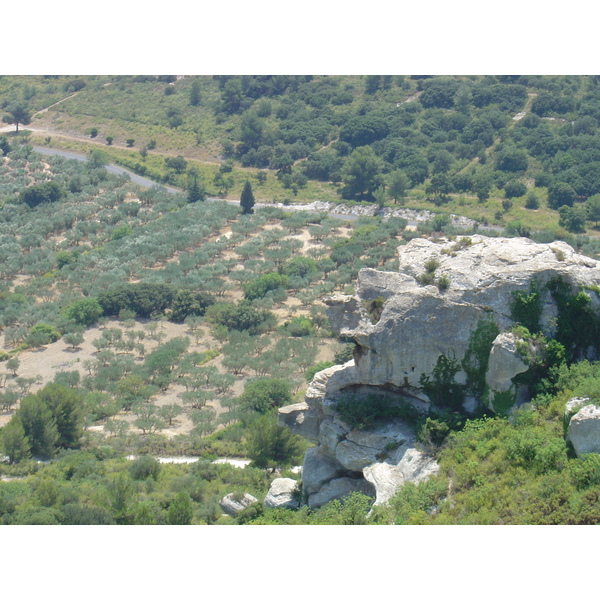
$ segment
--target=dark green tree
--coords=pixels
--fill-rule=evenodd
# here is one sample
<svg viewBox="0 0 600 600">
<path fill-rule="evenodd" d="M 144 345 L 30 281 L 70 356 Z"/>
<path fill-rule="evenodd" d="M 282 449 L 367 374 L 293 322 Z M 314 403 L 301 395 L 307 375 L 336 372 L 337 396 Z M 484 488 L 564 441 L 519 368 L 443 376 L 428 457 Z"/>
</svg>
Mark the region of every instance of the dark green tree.
<svg viewBox="0 0 600 600">
<path fill-rule="evenodd" d="M 600 194 L 596 194 L 587 199 L 585 205 L 588 212 L 588 220 L 593 221 L 597 227 L 600 217 Z"/>
<path fill-rule="evenodd" d="M 9 463 L 13 464 L 29 457 L 30 453 L 30 445 L 21 421 L 18 417 L 13 417 L 1 430 L 2 435 L 1 440 L 4 454 L 8 457 Z"/>
<path fill-rule="evenodd" d="M 302 448 L 300 436 L 292 434 L 288 428 L 278 426 L 275 415 L 269 414 L 256 419 L 250 427 L 247 444 L 247 454 L 258 468 L 275 468 L 285 465 L 289 465 L 301 459 Z"/>
<path fill-rule="evenodd" d="M 0 151 L 2 151 L 3 155 L 6 156 L 11 150 L 11 148 L 9 144 L 6 136 L 0 136 Z"/>
<path fill-rule="evenodd" d="M 51 458 L 56 452 L 58 442 L 60 438 L 55 420 L 50 409 L 40 398 L 35 395 L 29 395 L 22 400 L 18 409 L 13 418 L 18 418 L 22 425 L 24 431 L 24 435 L 27 437 L 32 455 L 43 458 Z"/>
<path fill-rule="evenodd" d="M 58 183 L 54 181 L 48 181 L 28 187 L 20 193 L 20 199 L 31 208 L 33 208 L 42 203 L 49 203 L 58 201 L 63 197 L 64 191 Z"/>
<path fill-rule="evenodd" d="M 550 185 L 548 189 L 548 206 L 553 209 L 557 209 L 562 206 L 572 206 L 577 196 L 575 191 L 572 186 L 564 182 L 557 182 Z"/>
<path fill-rule="evenodd" d="M 165 159 L 165 166 L 168 168 L 173 170 L 178 173 L 182 173 L 186 170 L 187 166 L 187 162 L 183 156 L 179 156 L 175 157 L 169 157 Z"/>
<path fill-rule="evenodd" d="M 186 492 L 182 491 L 177 493 L 173 501 L 171 502 L 167 511 L 167 521 L 169 525 L 190 525 L 193 517 L 193 504 L 189 494 Z"/>
<path fill-rule="evenodd" d="M 247 180 L 242 191 L 240 199 L 240 205 L 242 209 L 242 214 L 252 214 L 254 211 L 253 207 L 255 203 L 254 196 L 252 191 L 252 187 L 249 181 Z"/>
<path fill-rule="evenodd" d="M 76 448 L 83 433 L 83 428 L 82 409 L 83 399 L 77 390 L 54 383 L 50 383 L 38 391 L 35 395 L 50 411 L 56 426 L 58 434 L 57 446 L 64 448 Z"/>
<path fill-rule="evenodd" d="M 191 86 L 190 91 L 190 97 L 189 101 L 191 106 L 199 106 L 201 97 L 200 94 L 200 83 L 198 79 L 194 79 Z"/>
<path fill-rule="evenodd" d="M 62 312 L 66 318 L 73 321 L 79 325 L 90 326 L 98 321 L 98 319 L 103 315 L 103 310 L 96 298 L 84 298 L 75 301 L 68 306 L 64 308 Z"/>
<path fill-rule="evenodd" d="M 585 233 L 585 223 L 587 216 L 587 211 L 585 206 L 575 206 L 571 207 L 565 205 L 558 208 L 559 216 L 559 226 L 563 227 L 568 231 L 572 233 Z"/>
<path fill-rule="evenodd" d="M 204 201 L 206 198 L 206 194 L 204 188 L 198 181 L 198 177 L 191 177 L 190 182 L 188 186 L 188 190 L 187 197 L 189 203 L 194 203 L 200 201 Z"/>
<path fill-rule="evenodd" d="M 19 124 L 26 125 L 30 123 L 31 117 L 28 107 L 23 103 L 16 103 L 7 107 L 6 110 L 9 114 L 4 116 L 2 119 L 3 122 L 16 125 L 16 132 L 18 132 Z"/>
<path fill-rule="evenodd" d="M 345 185 L 342 189 L 342 197 L 346 199 L 371 199 L 373 193 L 383 182 L 381 173 L 383 168 L 383 162 L 374 152 L 370 146 L 363 146 L 355 149 L 346 161 L 341 171 L 342 180 Z"/>
<path fill-rule="evenodd" d="M 403 171 L 396 169 L 389 174 L 387 180 L 387 193 L 389 197 L 394 199 L 394 203 L 403 204 L 406 191 L 410 186 L 410 181 Z"/>
<path fill-rule="evenodd" d="M 290 402 L 292 397 L 290 387 L 286 380 L 278 379 L 269 379 L 263 378 L 251 382 L 246 385 L 240 400 L 241 405 L 247 409 L 261 413 L 265 413 L 274 408 L 278 408 Z"/>
</svg>

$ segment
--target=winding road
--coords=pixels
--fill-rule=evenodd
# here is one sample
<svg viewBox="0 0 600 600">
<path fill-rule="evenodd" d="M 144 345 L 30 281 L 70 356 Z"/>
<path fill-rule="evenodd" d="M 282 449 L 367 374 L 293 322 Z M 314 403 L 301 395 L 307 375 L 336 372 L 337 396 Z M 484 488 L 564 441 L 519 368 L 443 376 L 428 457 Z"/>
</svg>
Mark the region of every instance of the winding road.
<svg viewBox="0 0 600 600">
<path fill-rule="evenodd" d="M 148 188 L 159 184 L 147 178 L 138 175 L 124 168 L 111 164 L 105 165 L 105 167 L 108 172 L 115 174 L 123 174 L 128 176 L 132 182 L 143 187 Z M 41 154 L 49 156 L 59 156 L 84 162 L 89 160 L 86 156 L 74 153 L 44 147 L 34 146 L 33 150 Z M 339 220 L 352 222 L 357 220 L 359 216 L 330 212 L 328 215 Z M 208 197 L 207 201 L 219 201 L 234 205 L 240 204 L 235 200 L 227 200 Z M 171 194 L 183 193 L 183 191 L 169 186 L 162 186 Z M 491 226 L 480 226 L 479 230 L 485 230 L 502 231 L 502 228 Z M 408 220 L 408 225 L 415 228 L 421 221 Z M 286 206 L 286 210 L 299 210 L 291 204 L 290 206 Z M 256 203 L 256 206 L 269 206 L 266 204 Z"/>
</svg>

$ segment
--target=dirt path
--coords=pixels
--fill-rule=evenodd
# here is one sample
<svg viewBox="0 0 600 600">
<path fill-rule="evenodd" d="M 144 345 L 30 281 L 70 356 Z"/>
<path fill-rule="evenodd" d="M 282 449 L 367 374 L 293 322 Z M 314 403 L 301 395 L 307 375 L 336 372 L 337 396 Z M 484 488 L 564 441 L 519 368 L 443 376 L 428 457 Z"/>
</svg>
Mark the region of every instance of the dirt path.
<svg viewBox="0 0 600 600">
<path fill-rule="evenodd" d="M 515 124 L 525 116 L 530 110 L 533 99 L 538 95 L 535 93 L 528 93 L 528 99 L 522 111 L 513 116 L 511 122 L 507 128 L 510 129 L 514 128 Z M 475 157 L 462 169 L 457 174 L 462 174 L 466 172 L 469 168 L 479 162 L 479 157 Z M 497 147 L 500 142 L 500 138 L 496 136 L 496 138 L 490 146 L 485 149 L 486 153 L 492 151 Z"/>
</svg>

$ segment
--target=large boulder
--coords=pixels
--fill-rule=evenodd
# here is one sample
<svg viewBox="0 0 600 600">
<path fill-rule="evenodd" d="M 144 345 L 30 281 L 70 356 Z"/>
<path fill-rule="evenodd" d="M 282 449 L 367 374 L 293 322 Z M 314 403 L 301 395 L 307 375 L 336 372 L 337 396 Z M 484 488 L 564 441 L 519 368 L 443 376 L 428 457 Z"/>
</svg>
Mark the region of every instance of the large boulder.
<svg viewBox="0 0 600 600">
<path fill-rule="evenodd" d="M 354 430 L 347 434 L 344 440 L 338 443 L 335 449 L 335 457 L 342 466 L 352 471 L 361 471 L 366 467 L 378 461 L 387 448 L 397 448 L 404 445 L 408 442 L 414 442 L 414 436 L 410 429 L 401 420 L 396 420 L 382 423 L 372 430 Z"/>
<path fill-rule="evenodd" d="M 363 469 L 363 476 L 375 487 L 376 497 L 375 505 L 384 504 L 401 486 L 408 482 L 417 483 L 439 472 L 439 465 L 435 459 L 422 450 L 412 447 L 408 448 L 402 448 L 400 460 L 396 455 L 395 459 L 387 459 L 383 462 L 376 462 Z"/>
<path fill-rule="evenodd" d="M 264 502 L 264 506 L 270 508 L 275 508 L 280 507 L 294 509 L 298 508 L 300 504 L 297 494 L 299 481 L 289 478 L 275 478 L 272 482 Z"/>
<path fill-rule="evenodd" d="M 331 480 L 347 473 L 342 465 L 322 447 L 320 445 L 308 449 L 305 454 L 302 471 L 302 480 L 303 492 L 308 495 L 315 493 L 324 485 Z"/>
<path fill-rule="evenodd" d="M 600 407 L 593 404 L 589 404 L 580 408 L 570 419 L 567 431 L 566 439 L 571 442 L 577 455 L 588 453 L 600 453 Z"/>
<path fill-rule="evenodd" d="M 488 402 L 488 409 L 495 410 L 494 400 L 498 395 L 509 393 L 516 397 L 517 390 L 515 385 L 512 380 L 519 374 L 527 371 L 529 366 L 519 352 L 517 344 L 519 340 L 515 334 L 506 332 L 498 335 L 493 342 L 489 356 L 488 367 L 485 378 L 487 384 L 489 389 Z"/>
</svg>

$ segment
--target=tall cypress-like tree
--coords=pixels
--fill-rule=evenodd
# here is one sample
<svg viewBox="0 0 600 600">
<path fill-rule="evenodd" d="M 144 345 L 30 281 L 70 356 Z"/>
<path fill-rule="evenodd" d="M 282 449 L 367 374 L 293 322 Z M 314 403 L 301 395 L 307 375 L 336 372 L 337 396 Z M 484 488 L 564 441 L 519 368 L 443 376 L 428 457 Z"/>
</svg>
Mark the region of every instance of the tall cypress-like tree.
<svg viewBox="0 0 600 600">
<path fill-rule="evenodd" d="M 200 94 L 200 87 L 199 80 L 195 79 L 192 82 L 189 101 L 191 106 L 199 106 L 201 97 Z"/>
<path fill-rule="evenodd" d="M 205 189 L 198 182 L 197 177 L 192 177 L 188 187 L 188 192 L 187 197 L 189 203 L 194 203 L 200 201 L 204 201 L 206 198 Z"/>
<path fill-rule="evenodd" d="M 242 191 L 240 199 L 240 205 L 242 208 L 242 214 L 250 214 L 254 213 L 253 208 L 255 202 L 250 182 L 247 180 Z"/>
</svg>

